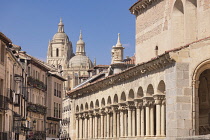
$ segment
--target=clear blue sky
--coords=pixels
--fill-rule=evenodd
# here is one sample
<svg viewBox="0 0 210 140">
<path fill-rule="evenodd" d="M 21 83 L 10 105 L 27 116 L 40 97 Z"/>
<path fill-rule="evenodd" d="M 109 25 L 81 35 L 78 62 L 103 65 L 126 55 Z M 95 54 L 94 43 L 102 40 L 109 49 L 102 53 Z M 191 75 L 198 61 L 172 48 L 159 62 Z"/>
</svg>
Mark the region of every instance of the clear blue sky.
<svg viewBox="0 0 210 140">
<path fill-rule="evenodd" d="M 12 0 L 10 1 L 1 1 L 1 13 L 0 32 L 3 32 L 7 37 L 11 39 L 14 44 L 21 46 L 23 51 L 25 51 L 29 54 L 42 60 L 46 60 L 48 41 L 52 39 L 53 35 L 57 32 L 57 26 L 61 16 L 63 20 L 65 33 L 68 35 L 73 45 L 73 50 L 75 53 L 76 43 L 79 37 L 80 28 L 83 33 L 83 39 L 86 44 L 86 53 L 92 61 L 95 57 L 98 64 L 110 64 L 111 60 L 111 47 L 116 44 L 117 38 L 117 34 L 121 33 L 121 43 L 125 46 L 124 56 L 133 56 L 135 51 L 135 16 L 130 13 L 129 8 L 138 0 Z"/>
</svg>

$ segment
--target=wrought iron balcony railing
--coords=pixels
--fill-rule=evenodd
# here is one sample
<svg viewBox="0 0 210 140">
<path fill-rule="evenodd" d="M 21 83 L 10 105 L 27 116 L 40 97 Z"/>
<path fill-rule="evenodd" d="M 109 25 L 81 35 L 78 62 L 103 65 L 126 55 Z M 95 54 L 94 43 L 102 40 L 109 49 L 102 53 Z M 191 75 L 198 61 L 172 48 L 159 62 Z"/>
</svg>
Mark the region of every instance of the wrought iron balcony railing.
<svg viewBox="0 0 210 140">
<path fill-rule="evenodd" d="M 35 79 L 30 76 L 28 78 L 28 83 L 29 85 L 35 87 L 33 88 L 37 88 L 41 90 L 46 91 L 47 90 L 47 86 L 41 81 L 40 81 L 37 79 Z"/>
<path fill-rule="evenodd" d="M 32 104 L 34 103 L 29 102 L 27 106 L 27 111 L 36 112 L 34 113 L 44 114 L 42 115 L 46 114 L 47 108 L 47 107 L 37 104 Z"/>
<path fill-rule="evenodd" d="M 0 110 L 7 110 L 9 108 L 8 97 L 6 97 L 2 95 L 0 95 Z"/>
</svg>

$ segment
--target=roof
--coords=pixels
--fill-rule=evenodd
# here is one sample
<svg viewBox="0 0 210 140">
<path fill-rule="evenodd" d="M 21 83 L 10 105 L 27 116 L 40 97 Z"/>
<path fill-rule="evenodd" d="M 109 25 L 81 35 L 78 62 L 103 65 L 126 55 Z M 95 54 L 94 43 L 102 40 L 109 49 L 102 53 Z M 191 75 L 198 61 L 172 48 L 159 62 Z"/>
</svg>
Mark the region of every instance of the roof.
<svg viewBox="0 0 210 140">
<path fill-rule="evenodd" d="M 155 2 L 157 3 L 163 1 L 161 0 L 138 0 L 137 2 L 132 5 L 129 9 L 132 14 L 136 15 L 136 13 L 139 13 L 135 11 L 141 11 L 148 8 L 149 4 L 150 5 L 154 6 L 152 5 L 154 1 Z"/>
<path fill-rule="evenodd" d="M 1 40 L 7 45 L 8 45 L 13 42 L 8 38 L 1 32 L 0 33 L 0 40 Z"/>
<path fill-rule="evenodd" d="M 97 65 L 93 67 L 95 68 L 93 69 L 100 68 L 108 68 L 110 66 L 108 65 Z"/>
<path fill-rule="evenodd" d="M 166 51 L 162 54 L 157 56 L 157 57 L 152 58 L 148 61 L 140 63 L 123 71 L 120 73 L 119 73 L 112 75 L 106 77 L 98 80 L 94 82 L 87 84 L 79 86 L 81 87 L 76 87 L 72 90 L 67 93 L 70 96 L 72 96 L 82 89 L 85 88 L 92 86 L 95 84 L 106 80 L 109 79 L 113 78 L 117 76 L 122 77 L 121 75 L 124 73 L 128 73 L 128 75 L 132 74 L 134 75 L 136 74 L 132 72 L 133 73 L 129 72 L 132 71 L 136 71 L 134 70 L 141 67 L 142 69 L 140 70 L 144 70 L 145 67 L 146 69 L 146 65 L 159 59 L 161 60 L 161 58 L 165 58 L 172 62 L 175 61 L 171 59 L 169 55 L 170 52 L 175 52 L 188 47 L 192 44 L 205 40 L 210 39 L 210 35 L 209 37 L 204 38 L 193 42 L 177 48 L 175 48 L 171 50 Z M 116 79 L 117 83 L 119 80 L 120 79 Z M 122 80 L 126 79 L 127 78 L 122 78 Z M 111 80 L 111 84 L 112 82 L 114 80 Z M 102 87 L 99 88 L 102 89 Z M 86 91 L 88 92 L 87 89 Z M 109 82 L 108 84 L 110 84 Z M 92 90 L 93 92 L 93 89 Z"/>
<path fill-rule="evenodd" d="M 127 64 L 131 64 L 135 65 L 135 61 L 136 61 L 135 55 L 131 57 L 129 57 L 123 60 L 124 63 Z"/>
</svg>

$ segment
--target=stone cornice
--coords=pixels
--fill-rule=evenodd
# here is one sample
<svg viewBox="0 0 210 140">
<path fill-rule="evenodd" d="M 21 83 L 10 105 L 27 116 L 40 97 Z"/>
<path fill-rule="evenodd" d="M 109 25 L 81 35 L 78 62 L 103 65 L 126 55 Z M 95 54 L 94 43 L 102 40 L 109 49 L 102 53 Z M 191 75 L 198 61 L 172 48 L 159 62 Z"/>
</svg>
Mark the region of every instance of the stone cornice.
<svg viewBox="0 0 210 140">
<path fill-rule="evenodd" d="M 133 78 L 139 76 L 143 75 L 150 72 L 163 68 L 170 64 L 174 62 L 174 60 L 170 57 L 169 53 L 165 53 L 167 54 L 164 54 L 152 59 L 149 61 L 148 62 L 139 64 L 124 71 L 120 73 L 113 75 L 107 77 L 99 80 L 90 84 L 84 86 L 68 92 L 69 97 L 72 98 L 79 98 L 83 96 L 83 95 L 87 95 L 98 91 L 106 88 Z"/>
<path fill-rule="evenodd" d="M 138 2 L 137 2 L 130 7 L 130 9 L 129 9 L 132 14 L 137 15 L 143 11 L 145 10 L 151 5 L 155 2 L 162 1 L 160 0 L 138 0 Z"/>
</svg>

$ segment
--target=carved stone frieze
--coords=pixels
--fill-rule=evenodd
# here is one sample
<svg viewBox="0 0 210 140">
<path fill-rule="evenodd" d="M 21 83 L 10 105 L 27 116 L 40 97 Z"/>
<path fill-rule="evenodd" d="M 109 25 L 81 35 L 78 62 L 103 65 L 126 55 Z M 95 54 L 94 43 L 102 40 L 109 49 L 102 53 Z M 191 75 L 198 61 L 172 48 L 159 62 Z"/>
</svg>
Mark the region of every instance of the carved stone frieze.
<svg viewBox="0 0 210 140">
<path fill-rule="evenodd" d="M 147 107 L 150 106 L 154 105 L 154 101 L 155 102 L 153 97 L 149 96 L 151 97 L 146 97 L 148 96 L 142 98 L 143 100 L 143 105 Z"/>
<path fill-rule="evenodd" d="M 155 100 L 155 104 L 161 105 L 159 104 L 161 104 L 164 99 L 165 101 L 165 95 L 163 94 L 154 94 L 153 97 Z"/>
</svg>

